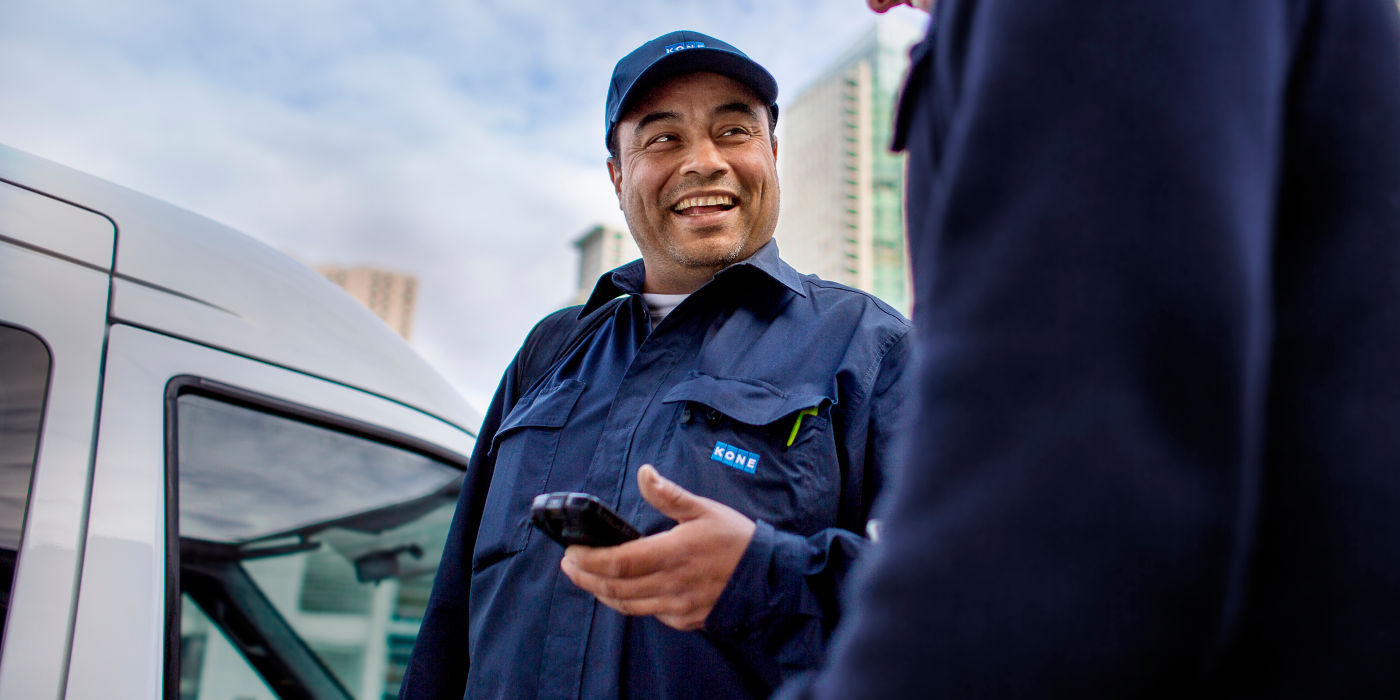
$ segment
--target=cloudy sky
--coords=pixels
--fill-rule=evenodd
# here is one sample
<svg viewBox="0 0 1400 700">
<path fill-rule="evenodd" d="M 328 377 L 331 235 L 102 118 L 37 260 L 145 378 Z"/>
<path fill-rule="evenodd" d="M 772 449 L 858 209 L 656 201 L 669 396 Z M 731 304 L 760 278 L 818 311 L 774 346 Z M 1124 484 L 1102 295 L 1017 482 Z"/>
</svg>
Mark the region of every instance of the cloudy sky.
<svg viewBox="0 0 1400 700">
<path fill-rule="evenodd" d="M 642 42 L 672 29 L 697 29 L 735 44 L 775 73 L 783 104 L 875 21 L 862 0 L 603 0 L 576 2 L 449 0 L 10 0 L 0 14 L 0 142 L 125 185 L 220 221 L 308 262 L 383 266 L 419 276 L 421 297 L 413 344 L 453 386 L 482 408 L 515 348 L 537 318 L 566 302 L 577 284 L 572 240 L 595 223 L 623 225 L 605 170 L 601 123 L 605 91 L 614 62 Z M 913 10 L 900 7 L 897 21 L 923 22 Z"/>
</svg>

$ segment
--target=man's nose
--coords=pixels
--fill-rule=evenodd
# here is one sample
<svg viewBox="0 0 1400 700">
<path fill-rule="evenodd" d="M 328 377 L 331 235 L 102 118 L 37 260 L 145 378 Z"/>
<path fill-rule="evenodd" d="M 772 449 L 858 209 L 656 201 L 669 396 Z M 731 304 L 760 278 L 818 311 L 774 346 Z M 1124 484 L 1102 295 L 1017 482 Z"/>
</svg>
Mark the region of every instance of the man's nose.
<svg viewBox="0 0 1400 700">
<path fill-rule="evenodd" d="M 684 175 L 693 173 L 705 178 L 709 178 L 727 172 L 727 162 L 718 146 L 712 139 L 705 138 L 693 141 L 687 152 L 687 157 L 684 167 Z"/>
</svg>

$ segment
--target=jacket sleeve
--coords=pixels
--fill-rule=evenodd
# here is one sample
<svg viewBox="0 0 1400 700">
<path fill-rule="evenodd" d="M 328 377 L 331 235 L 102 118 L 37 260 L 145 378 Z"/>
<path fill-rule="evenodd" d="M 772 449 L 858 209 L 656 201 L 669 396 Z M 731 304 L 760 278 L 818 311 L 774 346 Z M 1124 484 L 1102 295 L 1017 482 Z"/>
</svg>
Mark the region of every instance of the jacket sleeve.
<svg viewBox="0 0 1400 700">
<path fill-rule="evenodd" d="M 910 454 L 885 527 L 882 549 L 858 575 L 852 614 L 813 697 L 933 697 L 1182 697 L 1210 663 L 1237 612 L 1260 470 L 1268 364 L 1271 247 L 1286 103 L 1300 3 L 1267 0 L 1091 1 L 942 0 L 937 7 L 936 69 L 920 91 L 932 133 L 910 134 L 911 166 L 937 173 L 908 198 L 925 200 L 928 214 L 910 224 L 915 263 L 919 409 Z"/>
<path fill-rule="evenodd" d="M 515 361 L 497 389 L 479 431 L 423 619 L 401 684 L 399 697 L 403 700 L 463 697 L 470 662 L 468 643 L 468 620 L 471 562 L 481 511 L 494 468 L 494 463 L 489 454 L 491 443 L 508 405 L 513 405 L 515 397 Z"/>
<path fill-rule="evenodd" d="M 552 313 L 535 325 L 505 372 L 481 425 L 422 623 L 400 689 L 400 699 L 428 699 L 463 696 L 470 665 L 468 638 L 468 616 L 472 556 L 481 515 L 496 463 L 489 451 L 498 427 L 536 376 L 546 369 L 575 324 L 578 306 Z"/>
<path fill-rule="evenodd" d="M 892 459 L 897 455 L 904 422 L 907 390 L 906 368 L 910 344 L 907 332 L 891 335 L 880 359 L 867 400 L 850 417 L 840 441 L 843 480 L 837 525 L 806 537 L 777 530 L 765 521 L 758 522 L 755 534 L 706 622 L 705 632 L 714 640 L 739 651 L 745 660 L 771 688 L 802 671 L 813 669 L 823 662 L 829 638 L 840 617 L 842 587 L 859 556 L 871 546 L 863 534 Z"/>
</svg>

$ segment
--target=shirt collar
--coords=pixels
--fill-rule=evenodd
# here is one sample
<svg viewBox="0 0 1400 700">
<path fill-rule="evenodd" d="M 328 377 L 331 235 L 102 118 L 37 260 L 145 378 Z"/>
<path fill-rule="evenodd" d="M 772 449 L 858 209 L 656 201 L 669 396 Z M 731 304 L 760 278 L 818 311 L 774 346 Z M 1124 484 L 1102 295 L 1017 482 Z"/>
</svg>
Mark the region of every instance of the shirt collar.
<svg viewBox="0 0 1400 700">
<path fill-rule="evenodd" d="M 581 310 L 579 316 L 584 316 L 615 297 L 625 294 L 638 294 L 642 291 L 645 274 L 643 261 L 639 259 L 623 265 L 601 276 L 589 298 Z M 766 244 L 748 258 L 724 269 L 716 274 L 717 278 L 739 268 L 751 268 L 781 284 L 800 296 L 806 296 L 799 273 L 780 258 L 776 240 L 770 239 Z"/>
</svg>

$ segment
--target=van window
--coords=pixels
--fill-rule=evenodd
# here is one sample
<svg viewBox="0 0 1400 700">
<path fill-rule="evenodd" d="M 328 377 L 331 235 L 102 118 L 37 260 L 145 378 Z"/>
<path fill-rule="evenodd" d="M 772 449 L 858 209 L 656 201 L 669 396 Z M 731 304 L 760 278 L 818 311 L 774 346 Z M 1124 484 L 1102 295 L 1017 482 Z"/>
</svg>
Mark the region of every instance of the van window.
<svg viewBox="0 0 1400 700">
<path fill-rule="evenodd" d="M 7 615 L 34 469 L 49 375 L 50 356 L 43 342 L 32 333 L 0 324 L 0 597 L 0 629 Z"/>
<path fill-rule="evenodd" d="M 190 600 L 202 611 L 199 625 L 181 620 L 179 683 L 182 697 L 270 697 L 264 684 L 280 687 L 267 673 L 292 673 L 265 660 L 268 655 L 300 655 L 340 685 L 329 693 L 369 698 L 396 697 L 402 674 L 403 647 L 417 635 L 421 613 L 413 603 L 435 575 L 465 467 L 384 438 L 357 433 L 355 424 L 336 425 L 332 417 L 309 417 L 241 397 L 236 400 L 202 393 L 184 393 L 175 402 L 181 589 L 187 596 L 184 616 L 191 615 Z M 226 668 L 233 658 L 199 651 L 215 638 L 228 640 L 264 678 L 256 684 Z M 225 631 L 221 638 L 202 631 L 206 620 Z"/>
<path fill-rule="evenodd" d="M 178 693 L 179 700 L 197 700 L 201 698 L 275 698 L 276 694 L 248 663 L 228 637 L 227 632 L 213 623 L 187 594 L 181 601 L 182 610 L 180 655 L 181 663 Z"/>
<path fill-rule="evenodd" d="M 179 455 L 179 530 L 182 536 L 218 542 L 243 542 L 302 529 L 335 518 L 360 514 L 434 492 L 460 476 L 462 471 L 426 456 L 352 434 L 196 394 L 187 394 L 178 401 Z"/>
</svg>

